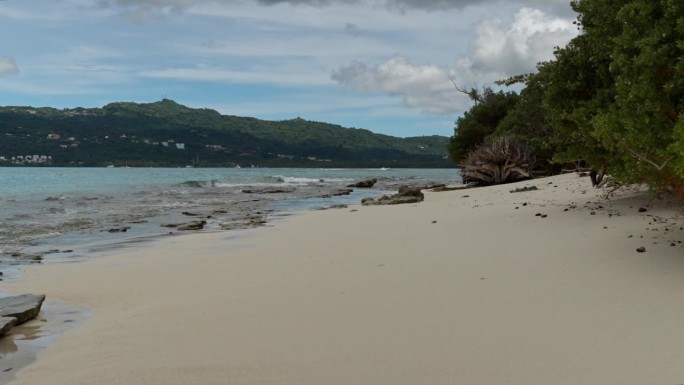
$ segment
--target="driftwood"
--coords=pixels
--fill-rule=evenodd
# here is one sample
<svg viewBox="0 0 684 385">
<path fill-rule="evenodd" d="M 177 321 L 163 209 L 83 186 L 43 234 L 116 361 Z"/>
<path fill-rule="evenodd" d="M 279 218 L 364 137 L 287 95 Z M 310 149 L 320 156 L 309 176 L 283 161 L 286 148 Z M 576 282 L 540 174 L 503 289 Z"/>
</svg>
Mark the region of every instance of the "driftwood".
<svg viewBox="0 0 684 385">
<path fill-rule="evenodd" d="M 498 137 L 490 143 L 478 147 L 469 153 L 463 162 L 460 163 L 461 170 L 464 183 L 473 183 L 481 185 L 488 185 L 514 182 L 529 179 L 534 166 L 535 160 L 529 151 L 526 145 L 509 137 Z"/>
</svg>

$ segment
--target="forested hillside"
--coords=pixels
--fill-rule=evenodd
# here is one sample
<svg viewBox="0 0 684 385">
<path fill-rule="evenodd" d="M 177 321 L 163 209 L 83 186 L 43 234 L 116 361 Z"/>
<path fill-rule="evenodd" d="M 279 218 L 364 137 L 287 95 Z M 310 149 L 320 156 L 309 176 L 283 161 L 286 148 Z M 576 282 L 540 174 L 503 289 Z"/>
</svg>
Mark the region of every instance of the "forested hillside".
<svg viewBox="0 0 684 385">
<path fill-rule="evenodd" d="M 299 118 L 283 121 L 268 121 L 252 118 L 222 115 L 213 110 L 188 108 L 167 99 L 153 103 L 113 103 L 100 108 L 88 109 L 84 108 L 64 109 L 21 107 L 0 107 L 0 165 L 34 164 L 49 164 L 55 166 L 184 166 L 189 165 L 207 167 L 220 166 L 341 167 L 449 167 L 449 162 L 445 159 L 447 138 L 439 136 L 400 138 L 377 134 L 363 129 L 353 129 Z"/>
</svg>

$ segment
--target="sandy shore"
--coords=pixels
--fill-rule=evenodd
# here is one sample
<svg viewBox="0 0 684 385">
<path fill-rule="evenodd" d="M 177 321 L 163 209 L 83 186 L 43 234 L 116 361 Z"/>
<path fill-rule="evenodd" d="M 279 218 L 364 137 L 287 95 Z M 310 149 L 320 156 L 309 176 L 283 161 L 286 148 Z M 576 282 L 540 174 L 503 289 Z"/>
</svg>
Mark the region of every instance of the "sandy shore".
<svg viewBox="0 0 684 385">
<path fill-rule="evenodd" d="M 49 300 L 71 303 L 93 310 L 90 320 L 68 331 L 19 374 L 13 384 L 312 384 L 526 384 L 684 384 L 684 219 L 676 214 L 682 208 L 658 204 L 641 213 L 638 208 L 649 203 L 649 196 L 624 192 L 610 201 L 600 200 L 585 180 L 571 174 L 525 183 L 540 188 L 536 191 L 509 193 L 524 184 L 427 194 L 425 202 L 415 205 L 363 207 L 307 213 L 237 237 L 229 232 L 172 237 L 151 245 L 76 264 L 55 264 L 26 268 L 20 280 L 0 285 L 4 291 L 46 293 Z"/>
</svg>

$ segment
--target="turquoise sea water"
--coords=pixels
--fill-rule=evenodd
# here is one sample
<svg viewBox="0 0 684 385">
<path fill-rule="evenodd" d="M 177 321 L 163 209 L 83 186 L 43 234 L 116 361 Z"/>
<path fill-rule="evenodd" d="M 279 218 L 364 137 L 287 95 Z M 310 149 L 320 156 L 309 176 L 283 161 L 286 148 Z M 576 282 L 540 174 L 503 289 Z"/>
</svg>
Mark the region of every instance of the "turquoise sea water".
<svg viewBox="0 0 684 385">
<path fill-rule="evenodd" d="M 358 204 L 362 198 L 394 191 L 400 186 L 433 183 L 460 184 L 460 177 L 456 169 L 288 169 L 254 168 L 231 169 L 169 168 L 0 168 L 0 267 L 20 263 L 33 263 L 52 256 L 82 258 L 94 250 L 140 238 L 168 234 L 169 228 L 161 225 L 172 223 L 182 223 L 202 218 L 208 221 L 206 229 L 215 230 L 250 227 L 255 217 L 265 221 L 285 211 L 317 209 L 337 204 Z M 338 195 L 349 183 L 366 178 L 378 178 L 378 184 L 372 189 L 356 189 L 349 195 Z"/>
</svg>

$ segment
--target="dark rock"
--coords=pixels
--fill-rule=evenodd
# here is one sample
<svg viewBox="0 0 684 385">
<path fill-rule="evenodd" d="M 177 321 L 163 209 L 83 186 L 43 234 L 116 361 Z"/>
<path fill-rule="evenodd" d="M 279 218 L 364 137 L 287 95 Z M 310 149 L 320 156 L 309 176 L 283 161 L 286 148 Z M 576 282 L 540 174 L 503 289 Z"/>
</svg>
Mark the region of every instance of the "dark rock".
<svg viewBox="0 0 684 385">
<path fill-rule="evenodd" d="M 12 327 L 16 325 L 17 322 L 17 318 L 11 317 L 0 317 L 0 336 L 2 336 L 6 334 Z"/>
<path fill-rule="evenodd" d="M 296 189 L 294 188 L 263 188 L 261 189 L 243 189 L 242 191 L 243 193 L 258 194 L 271 194 L 286 193 L 290 193 L 296 191 Z"/>
<path fill-rule="evenodd" d="M 185 231 L 192 230 L 201 230 L 207 222 L 203 220 L 199 221 L 195 221 L 189 222 L 188 223 L 177 226 L 177 230 Z"/>
<path fill-rule="evenodd" d="M 645 212 L 648 210 L 644 207 L 640 207 L 638 210 L 638 212 Z"/>
<path fill-rule="evenodd" d="M 201 214 L 195 213 L 185 211 L 181 213 L 184 215 L 189 216 L 197 216 Z"/>
<path fill-rule="evenodd" d="M 175 228 L 183 224 L 175 223 L 170 223 L 168 224 L 162 224 L 159 226 L 164 227 L 171 228 Z"/>
<path fill-rule="evenodd" d="M 353 189 L 339 189 L 334 191 L 329 195 L 334 196 L 339 196 L 348 195 L 352 193 L 353 191 Z"/>
<path fill-rule="evenodd" d="M 25 295 L 14 296 L 0 299 L 0 317 L 13 317 L 17 319 L 17 325 L 21 324 L 29 320 L 34 318 L 39 314 L 42 304 L 45 299 L 45 295 L 23 294 Z"/>
<path fill-rule="evenodd" d="M 432 188 L 433 193 L 434 192 L 439 192 L 452 191 L 459 190 L 468 189 L 472 187 L 471 185 L 453 186 L 449 187 L 451 186 L 441 185 L 443 186 L 439 186 Z"/>
<path fill-rule="evenodd" d="M 418 187 L 423 190 L 428 190 L 432 189 L 433 190 L 439 188 L 443 188 L 448 187 L 444 184 L 442 183 L 438 183 L 432 182 L 419 186 L 415 186 L 413 187 Z"/>
<path fill-rule="evenodd" d="M 346 187 L 361 188 L 370 188 L 374 186 L 377 182 L 377 178 L 370 178 L 372 179 L 363 180 L 349 185 Z"/>
<path fill-rule="evenodd" d="M 642 253 L 646 251 L 645 247 L 642 246 L 642 247 L 637 248 L 636 251 L 640 253 Z"/>
<path fill-rule="evenodd" d="M 111 233 L 123 232 L 127 232 L 128 228 L 129 229 L 131 228 L 129 226 L 126 226 L 118 228 L 113 228 L 106 230 Z"/>
<path fill-rule="evenodd" d="M 366 198 L 361 201 L 362 205 L 391 205 L 398 204 L 415 203 L 420 202 L 424 200 L 424 195 L 420 188 L 407 186 L 399 187 L 399 190 L 397 194 L 390 196 L 386 195 L 376 200 L 372 198 Z"/>
<path fill-rule="evenodd" d="M 376 199 L 372 198 L 368 197 L 370 198 L 364 198 L 361 200 L 361 204 L 364 205 L 370 205 L 374 204 L 375 200 Z"/>
<path fill-rule="evenodd" d="M 526 187 L 519 188 L 513 189 L 515 190 L 510 190 L 510 193 L 517 193 L 519 192 L 534 191 L 539 189 L 535 186 L 524 186 Z"/>
</svg>

